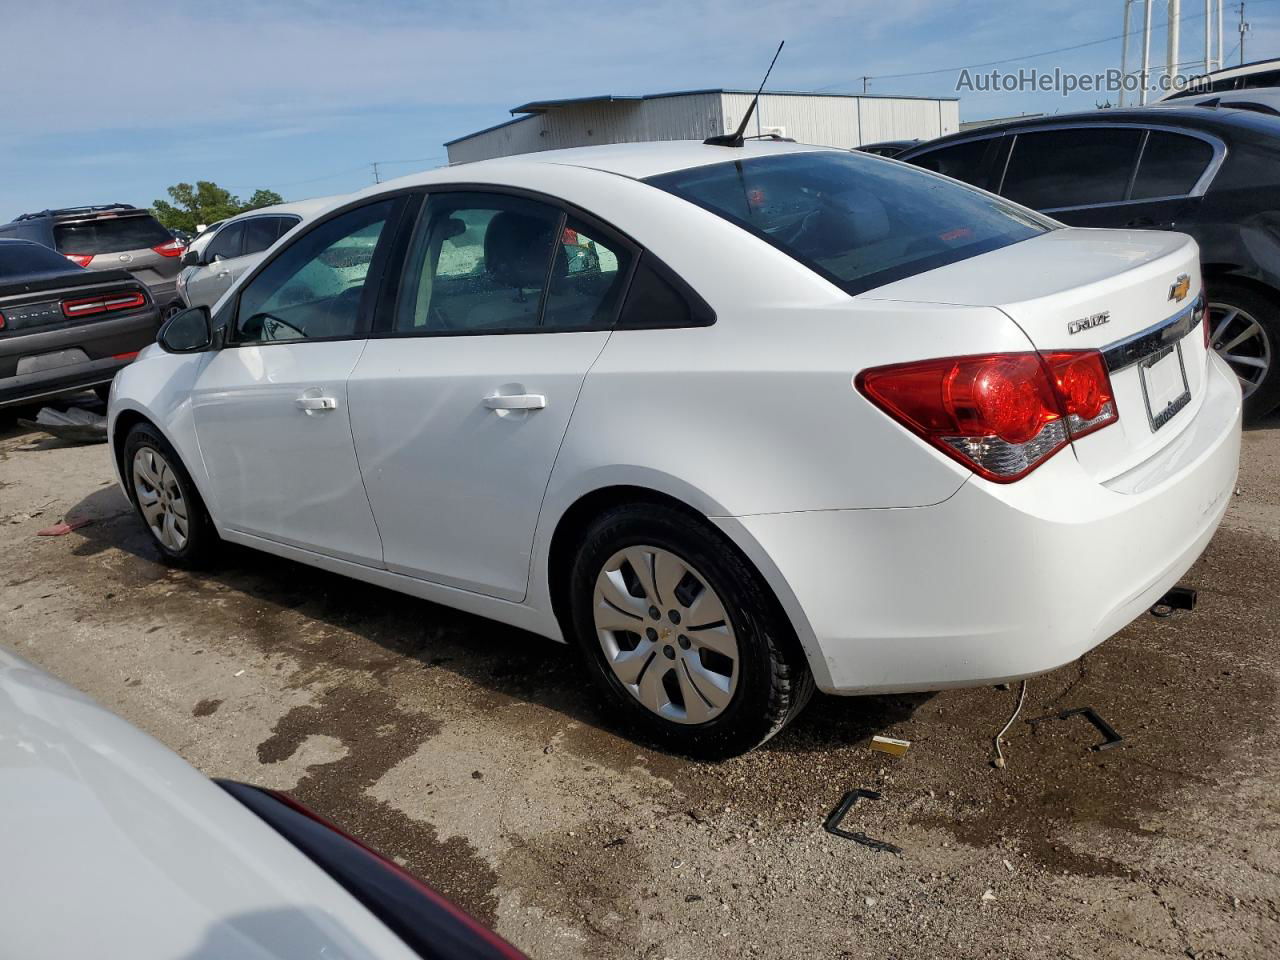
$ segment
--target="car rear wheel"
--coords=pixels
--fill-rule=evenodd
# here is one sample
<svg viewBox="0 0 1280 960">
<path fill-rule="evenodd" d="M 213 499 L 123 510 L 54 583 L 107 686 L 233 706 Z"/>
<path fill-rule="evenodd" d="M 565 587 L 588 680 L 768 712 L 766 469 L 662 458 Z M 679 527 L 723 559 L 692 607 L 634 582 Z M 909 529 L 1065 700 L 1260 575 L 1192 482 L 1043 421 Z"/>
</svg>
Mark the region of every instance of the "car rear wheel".
<svg viewBox="0 0 1280 960">
<path fill-rule="evenodd" d="M 198 566 L 210 560 L 218 544 L 217 533 L 195 486 L 171 445 L 153 427 L 140 423 L 132 429 L 126 438 L 123 455 L 124 474 L 134 504 L 155 545 L 166 561 L 179 566 Z"/>
<path fill-rule="evenodd" d="M 623 726 L 676 752 L 702 759 L 720 759 L 750 750 L 781 730 L 805 706 L 813 691 L 813 680 L 789 626 L 761 578 L 717 531 L 696 517 L 663 505 L 632 505 L 610 509 L 590 526 L 572 569 L 570 586 L 574 633 L 607 711 Z"/>
<path fill-rule="evenodd" d="M 1211 346 L 1233 370 L 1241 385 L 1247 419 L 1264 416 L 1280 403 L 1280 304 L 1250 288 L 1229 284 L 1220 284 L 1209 288 L 1209 325 Z"/>
</svg>

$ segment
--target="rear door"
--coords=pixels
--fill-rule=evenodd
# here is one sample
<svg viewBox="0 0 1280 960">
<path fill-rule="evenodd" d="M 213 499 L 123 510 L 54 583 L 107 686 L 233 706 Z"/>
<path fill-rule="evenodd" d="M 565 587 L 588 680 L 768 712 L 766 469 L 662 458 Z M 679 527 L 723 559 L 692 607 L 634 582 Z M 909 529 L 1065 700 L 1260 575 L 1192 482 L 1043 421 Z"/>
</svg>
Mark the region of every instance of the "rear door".
<svg viewBox="0 0 1280 960">
<path fill-rule="evenodd" d="M 196 433 L 212 481 L 213 511 L 232 530 L 373 566 L 382 565 L 381 544 L 355 458 L 346 381 L 365 347 L 387 247 L 402 200 L 384 199 L 338 214 L 297 238 L 249 281 L 226 308 L 231 320 L 226 347 L 212 354 L 190 393 Z"/>
<path fill-rule="evenodd" d="M 635 256 L 632 246 L 603 227 L 548 203 L 504 193 L 443 192 L 432 194 L 420 213 L 398 285 L 399 295 L 364 352 L 349 381 L 352 425 L 365 485 L 383 538 L 386 567 L 393 571 L 510 600 L 524 598 L 535 527 L 545 488 L 585 376 L 607 341 Z"/>
</svg>

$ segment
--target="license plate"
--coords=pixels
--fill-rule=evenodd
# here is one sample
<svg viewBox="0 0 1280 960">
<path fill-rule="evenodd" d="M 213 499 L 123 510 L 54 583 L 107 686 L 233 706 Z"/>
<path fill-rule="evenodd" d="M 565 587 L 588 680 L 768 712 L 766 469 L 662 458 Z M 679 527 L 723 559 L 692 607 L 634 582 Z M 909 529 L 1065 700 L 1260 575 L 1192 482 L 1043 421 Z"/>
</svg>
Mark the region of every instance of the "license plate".
<svg viewBox="0 0 1280 960">
<path fill-rule="evenodd" d="M 1150 425 L 1153 432 L 1161 428 L 1190 402 L 1190 393 L 1180 342 L 1163 349 L 1142 361 L 1138 367 Z"/>
</svg>

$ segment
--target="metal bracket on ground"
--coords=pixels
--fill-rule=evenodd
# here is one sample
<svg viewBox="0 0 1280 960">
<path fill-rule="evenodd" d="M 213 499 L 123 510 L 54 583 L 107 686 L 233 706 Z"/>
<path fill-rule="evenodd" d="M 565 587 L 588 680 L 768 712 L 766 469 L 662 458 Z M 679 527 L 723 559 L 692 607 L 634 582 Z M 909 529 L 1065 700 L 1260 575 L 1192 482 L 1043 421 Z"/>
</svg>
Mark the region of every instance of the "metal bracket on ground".
<svg viewBox="0 0 1280 960">
<path fill-rule="evenodd" d="M 1065 720 L 1073 716 L 1082 716 L 1090 722 L 1104 737 L 1104 741 L 1089 748 L 1091 751 L 1098 752 L 1111 749 L 1121 745 L 1125 740 L 1092 706 L 1086 706 L 1065 710 L 1057 714 L 1034 718 L 1027 720 L 1033 727 L 1046 720 L 1057 719 Z"/>
<path fill-rule="evenodd" d="M 882 795 L 878 792 L 859 788 L 846 793 L 837 806 L 828 816 L 823 825 L 824 830 L 832 835 L 851 840 L 875 850 L 900 855 L 904 852 L 902 848 L 887 842 L 874 839 L 861 832 L 853 832 L 842 829 L 841 823 L 859 798 L 880 799 Z"/>
</svg>

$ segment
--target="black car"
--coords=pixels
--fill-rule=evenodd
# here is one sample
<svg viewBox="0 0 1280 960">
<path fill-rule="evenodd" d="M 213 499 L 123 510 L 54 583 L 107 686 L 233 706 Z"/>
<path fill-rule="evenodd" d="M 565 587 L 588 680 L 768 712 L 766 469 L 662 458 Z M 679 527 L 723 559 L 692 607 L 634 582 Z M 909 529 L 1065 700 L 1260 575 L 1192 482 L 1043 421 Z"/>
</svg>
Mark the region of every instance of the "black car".
<svg viewBox="0 0 1280 960">
<path fill-rule="evenodd" d="M 907 140 L 893 140 L 864 144 L 855 148 L 858 151 L 886 157 L 895 157 L 920 143 L 920 139 L 909 139 Z"/>
<path fill-rule="evenodd" d="M 89 271 L 80 267 L 48 248 L 30 241 L 0 238 L 0 408 L 96 387 L 103 396 L 117 370 L 129 363 L 143 347 L 154 341 L 160 322 L 159 311 L 146 286 L 124 270 Z"/>
<path fill-rule="evenodd" d="M 103 205 L 55 209 L 20 215 L 9 223 L 0 223 L 0 236 L 29 240 L 50 248 L 77 264 L 91 270 L 127 270 L 148 287 L 151 297 L 159 306 L 163 314 L 170 314 L 184 307 L 176 291 L 176 278 L 181 269 L 180 259 L 186 246 L 147 211 L 128 204 Z"/>
<path fill-rule="evenodd" d="M 1073 226 L 1178 230 L 1190 235 L 1199 243 L 1213 346 L 1231 366 L 1241 382 L 1247 417 L 1259 417 L 1280 405 L 1280 118 L 1249 110 L 1164 105 L 1139 109 L 1109 110 L 1015 121 L 928 142 L 897 158 L 995 192 Z"/>
</svg>

